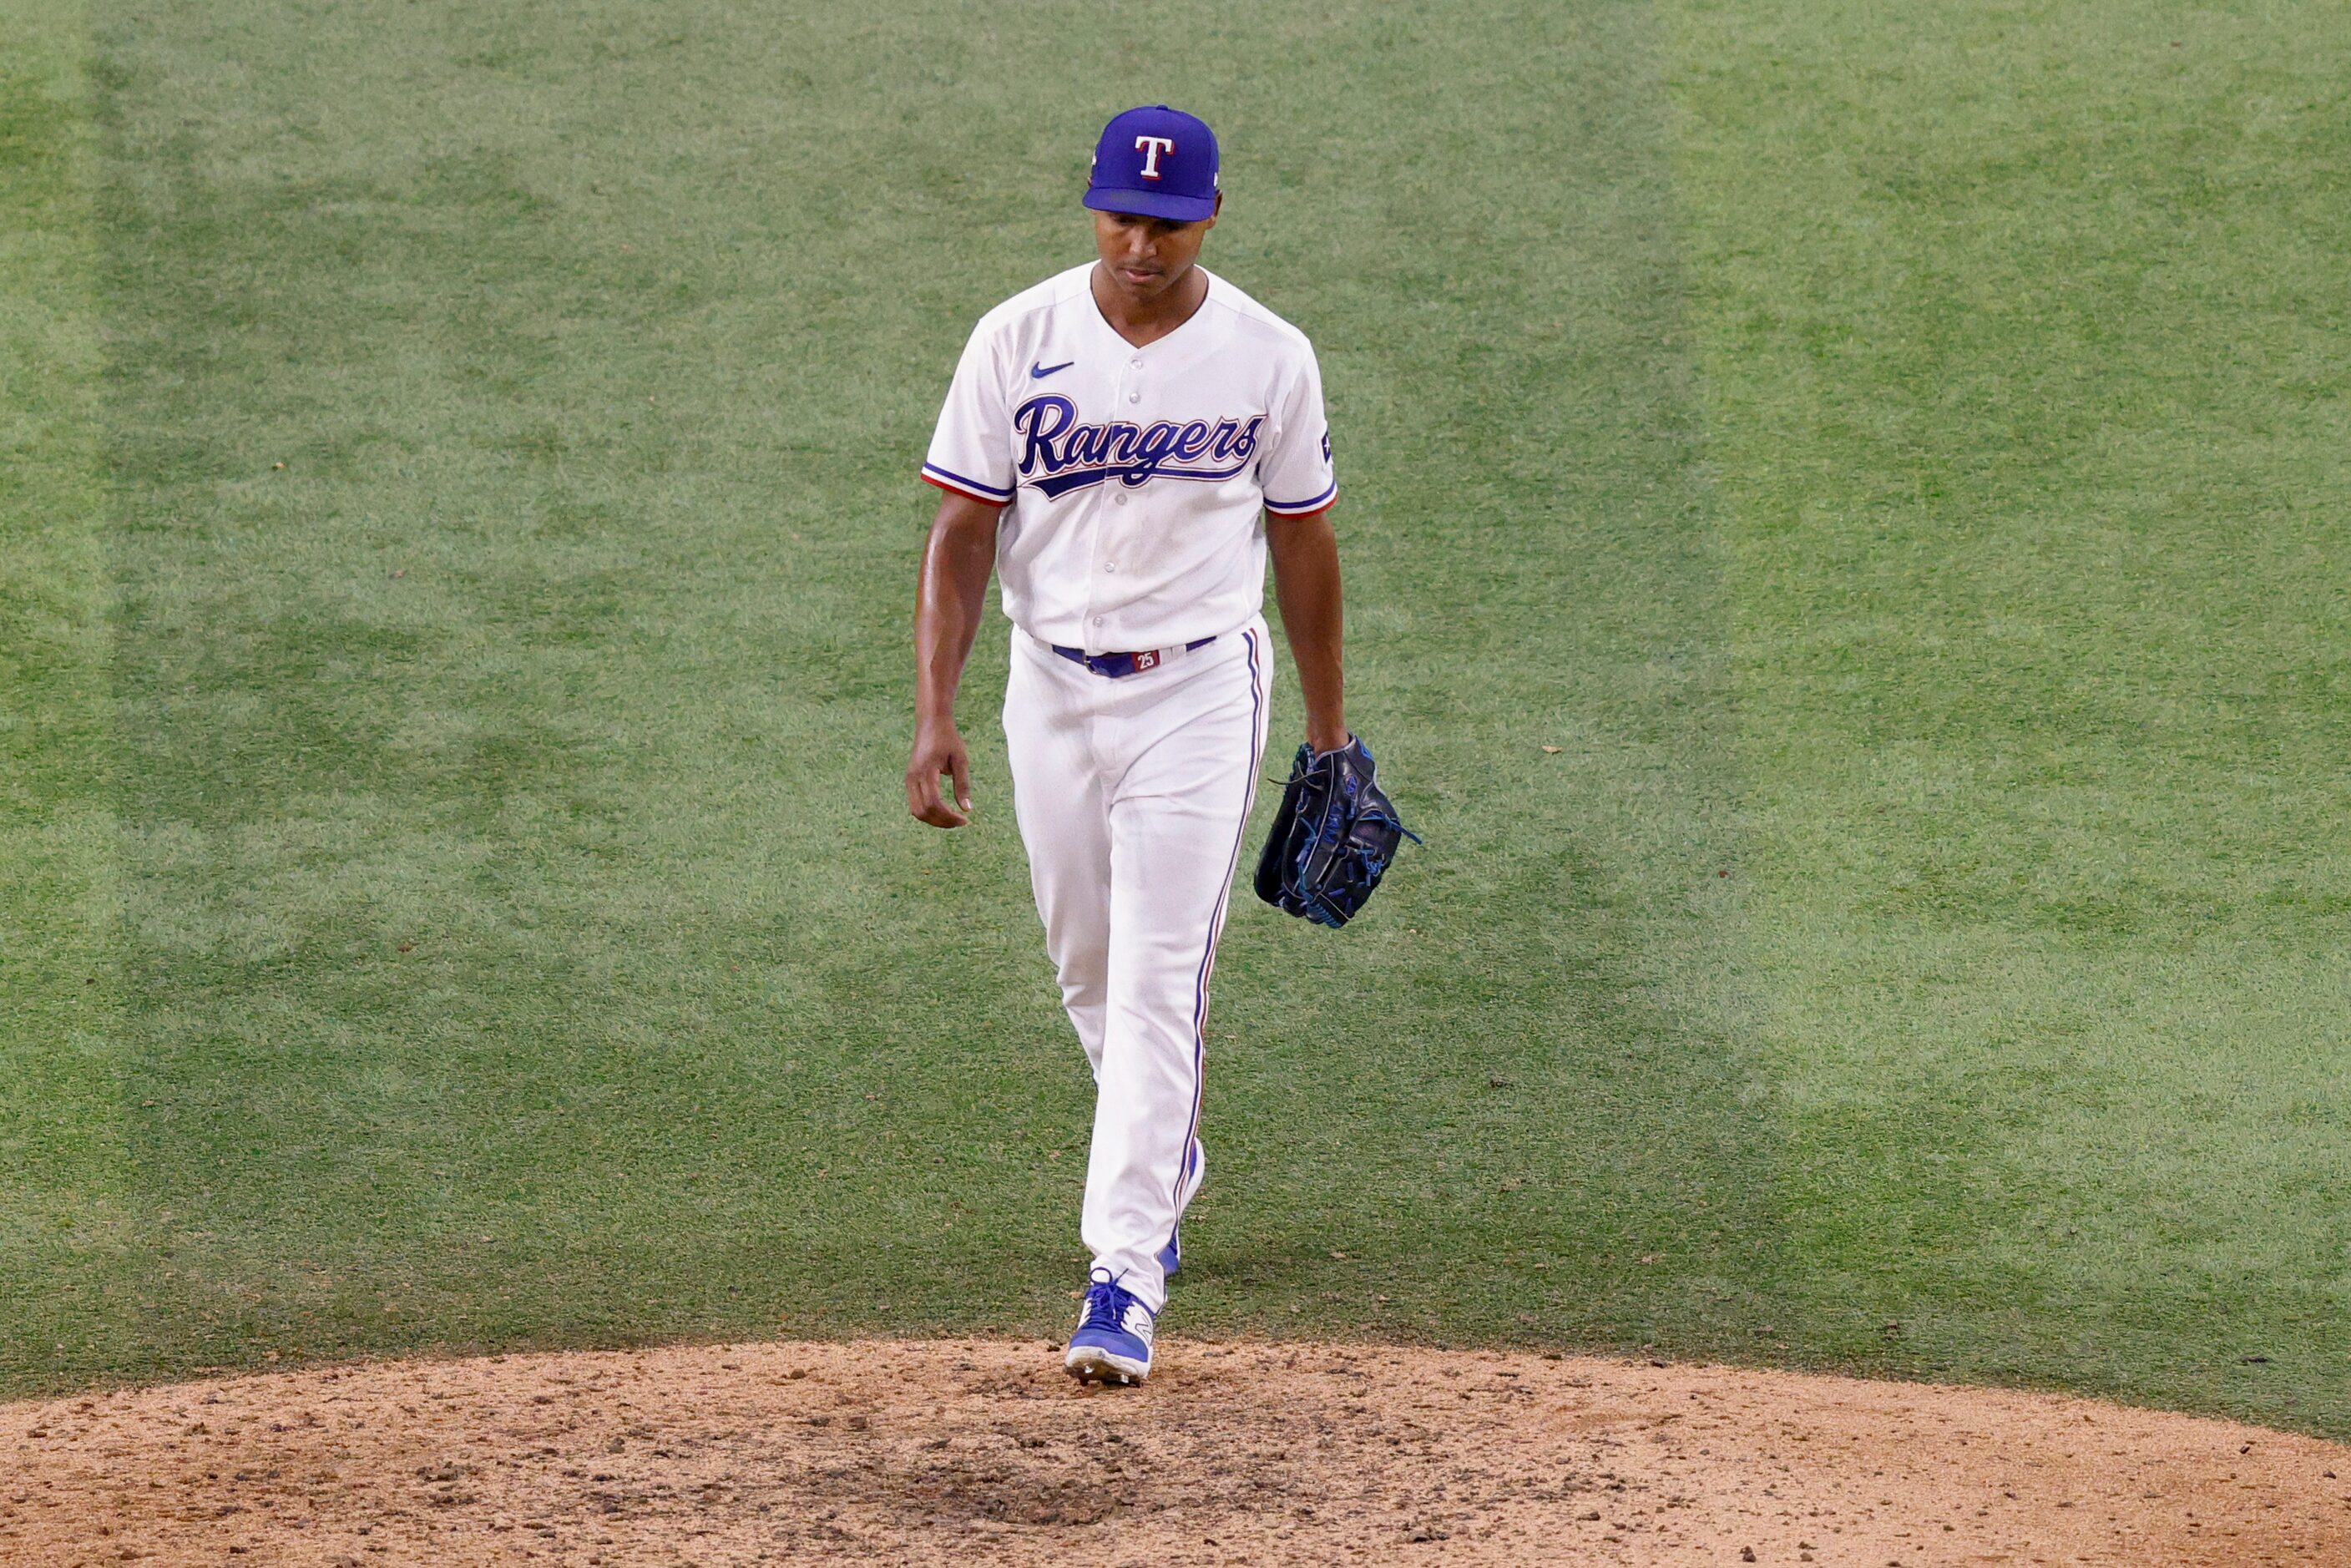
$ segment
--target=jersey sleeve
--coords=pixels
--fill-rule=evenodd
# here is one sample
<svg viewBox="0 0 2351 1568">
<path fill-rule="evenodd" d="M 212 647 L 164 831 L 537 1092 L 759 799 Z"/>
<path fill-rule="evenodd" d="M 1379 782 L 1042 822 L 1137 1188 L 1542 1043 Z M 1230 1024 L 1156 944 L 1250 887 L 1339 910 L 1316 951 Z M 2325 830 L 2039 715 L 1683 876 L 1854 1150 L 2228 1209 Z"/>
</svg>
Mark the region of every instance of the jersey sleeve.
<svg viewBox="0 0 2351 1568">
<path fill-rule="evenodd" d="M 1260 461 L 1259 472 L 1265 509 L 1275 516 L 1301 517 L 1322 512 L 1335 502 L 1337 492 L 1319 365 L 1311 348 L 1305 350 L 1303 362 L 1277 414 L 1275 439 Z"/>
<path fill-rule="evenodd" d="M 942 489 L 994 506 L 1008 505 L 1014 497 L 1015 478 L 1011 464 L 1008 414 L 991 335 L 976 329 L 961 357 L 944 403 L 921 473 L 924 479 Z"/>
</svg>

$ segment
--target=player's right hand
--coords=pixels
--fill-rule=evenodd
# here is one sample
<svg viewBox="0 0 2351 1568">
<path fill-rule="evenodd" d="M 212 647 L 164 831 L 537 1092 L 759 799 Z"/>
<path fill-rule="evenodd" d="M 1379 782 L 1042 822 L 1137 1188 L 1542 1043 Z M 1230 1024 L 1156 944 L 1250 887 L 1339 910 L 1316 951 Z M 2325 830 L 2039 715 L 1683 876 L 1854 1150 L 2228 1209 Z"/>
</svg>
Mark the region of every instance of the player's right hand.
<svg viewBox="0 0 2351 1568">
<path fill-rule="evenodd" d="M 908 808 L 914 818 L 938 828 L 950 829 L 967 824 L 971 809 L 968 752 L 957 729 L 950 723 L 937 727 L 919 725 L 905 777 Z M 943 774 L 953 780 L 954 805 L 943 797 L 940 786 Z"/>
</svg>

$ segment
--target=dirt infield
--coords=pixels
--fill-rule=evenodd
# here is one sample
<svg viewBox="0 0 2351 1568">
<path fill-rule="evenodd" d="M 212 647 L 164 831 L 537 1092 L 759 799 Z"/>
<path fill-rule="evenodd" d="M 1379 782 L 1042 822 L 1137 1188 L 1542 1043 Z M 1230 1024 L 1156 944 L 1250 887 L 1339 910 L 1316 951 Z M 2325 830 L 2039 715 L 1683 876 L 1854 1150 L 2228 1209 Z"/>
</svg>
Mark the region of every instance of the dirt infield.
<svg viewBox="0 0 2351 1568">
<path fill-rule="evenodd" d="M 0 1406 L 0 1562 L 56 1564 L 739 1563 L 818 1560 L 1115 1564 L 1379 1563 L 1967 1564 L 2340 1565 L 2351 1556 L 2351 1448 L 2229 1424 L 2055 1397 L 1637 1362 L 1362 1347 L 1174 1343 L 1147 1389 L 1088 1391 L 1064 1379 L 1043 1344 L 952 1342 L 757 1344 L 348 1366 Z"/>
</svg>

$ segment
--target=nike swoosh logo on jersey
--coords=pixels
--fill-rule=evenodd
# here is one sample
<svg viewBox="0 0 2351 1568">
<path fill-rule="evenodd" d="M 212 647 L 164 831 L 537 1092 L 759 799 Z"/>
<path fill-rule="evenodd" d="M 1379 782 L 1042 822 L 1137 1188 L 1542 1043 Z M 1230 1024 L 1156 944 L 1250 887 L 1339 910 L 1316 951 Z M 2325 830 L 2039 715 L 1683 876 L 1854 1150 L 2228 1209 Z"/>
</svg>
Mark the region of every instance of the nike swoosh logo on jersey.
<svg viewBox="0 0 2351 1568">
<path fill-rule="evenodd" d="M 1040 363 L 1032 361 L 1030 372 L 1032 379 L 1042 379 L 1071 366 L 1076 362 L 1072 361 L 1049 367 L 1044 367 Z"/>
</svg>

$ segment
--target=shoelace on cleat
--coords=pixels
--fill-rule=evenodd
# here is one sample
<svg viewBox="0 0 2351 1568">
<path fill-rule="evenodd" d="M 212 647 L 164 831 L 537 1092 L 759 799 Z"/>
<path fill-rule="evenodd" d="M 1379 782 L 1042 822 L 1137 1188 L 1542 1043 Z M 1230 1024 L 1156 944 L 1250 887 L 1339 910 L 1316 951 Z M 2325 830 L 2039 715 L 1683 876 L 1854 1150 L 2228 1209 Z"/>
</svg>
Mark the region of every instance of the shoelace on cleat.
<svg viewBox="0 0 2351 1568">
<path fill-rule="evenodd" d="M 1084 1328 L 1102 1328 L 1115 1332 L 1124 1332 L 1125 1304 L 1131 1294 L 1112 1281 L 1095 1281 L 1091 1282 L 1087 1294 L 1081 1326 Z"/>
</svg>

